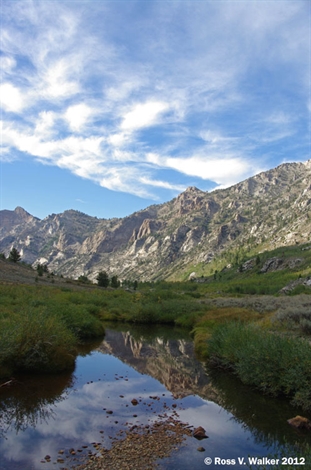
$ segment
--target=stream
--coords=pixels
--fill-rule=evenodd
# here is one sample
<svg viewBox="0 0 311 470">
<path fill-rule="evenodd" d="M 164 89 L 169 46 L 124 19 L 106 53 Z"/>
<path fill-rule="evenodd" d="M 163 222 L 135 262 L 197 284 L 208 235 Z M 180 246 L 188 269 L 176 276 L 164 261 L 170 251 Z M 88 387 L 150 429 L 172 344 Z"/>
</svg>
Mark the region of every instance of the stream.
<svg viewBox="0 0 311 470">
<path fill-rule="evenodd" d="M 311 418 L 300 409 L 292 407 L 287 400 L 270 398 L 257 393 L 242 384 L 230 374 L 209 372 L 204 364 L 196 359 L 193 349 L 193 343 L 188 333 L 180 329 L 165 327 L 137 327 L 122 324 L 106 326 L 106 334 L 104 338 L 82 346 L 73 371 L 53 376 L 35 376 L 23 375 L 15 376 L 11 386 L 0 387 L 0 470 L 72 469 L 85 461 L 90 452 L 96 453 L 97 443 L 109 449 L 114 439 L 120 438 L 120 431 L 136 425 L 148 425 L 158 419 L 163 413 L 174 414 L 181 421 L 194 427 L 203 426 L 209 438 L 199 441 L 188 435 L 181 445 L 166 458 L 159 461 L 159 468 L 176 470 L 218 468 L 247 468 L 248 458 L 256 456 L 262 457 L 282 452 L 284 445 L 311 441 L 311 433 L 300 432 L 288 425 L 287 420 L 299 414 Z M 209 457 L 213 463 L 209 466 L 203 461 Z M 131 402 L 134 398 L 139 402 L 135 407 Z M 201 452 L 196 449 L 200 446 L 206 449 Z M 296 468 L 310 468 L 306 465 Z"/>
</svg>

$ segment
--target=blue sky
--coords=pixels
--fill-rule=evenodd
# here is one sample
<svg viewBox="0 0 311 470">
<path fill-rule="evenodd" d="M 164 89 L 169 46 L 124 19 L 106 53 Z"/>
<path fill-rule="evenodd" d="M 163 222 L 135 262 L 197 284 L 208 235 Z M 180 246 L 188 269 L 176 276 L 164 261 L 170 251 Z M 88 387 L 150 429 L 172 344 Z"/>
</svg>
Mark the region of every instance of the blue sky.
<svg viewBox="0 0 311 470">
<path fill-rule="evenodd" d="M 255 174 L 286 162 L 305 161 L 311 158 L 311 2 L 307 0 L 281 1 L 129 0 L 125 1 L 63 0 L 1 0 L 1 156 L 0 209 L 13 209 L 19 205 L 40 218 L 72 208 L 99 217 L 122 217 L 149 205 L 169 200 L 193 184 L 203 190 L 227 187 Z"/>
</svg>

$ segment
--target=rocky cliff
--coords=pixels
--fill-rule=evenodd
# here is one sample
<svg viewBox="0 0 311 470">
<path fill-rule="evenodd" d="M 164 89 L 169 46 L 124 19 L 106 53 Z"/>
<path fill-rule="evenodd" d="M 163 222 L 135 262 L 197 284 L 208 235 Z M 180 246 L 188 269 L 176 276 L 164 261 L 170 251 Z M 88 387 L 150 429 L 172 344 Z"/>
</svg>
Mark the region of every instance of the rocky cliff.
<svg viewBox="0 0 311 470">
<path fill-rule="evenodd" d="M 13 246 L 19 250 L 23 260 L 34 265 L 39 262 L 48 264 L 50 270 L 66 276 L 75 278 L 84 273 L 94 280 L 99 270 L 105 269 L 110 275 L 118 274 L 120 278 L 147 280 L 178 277 L 179 273 L 187 273 L 187 269 L 199 263 L 207 264 L 224 253 L 234 254 L 242 248 L 247 251 L 256 248 L 260 250 L 301 243 L 310 242 L 311 224 L 311 160 L 304 163 L 289 163 L 259 174 L 229 188 L 206 193 L 192 186 L 169 202 L 159 205 L 154 205 L 121 219 L 98 219 L 74 210 L 68 210 L 61 214 L 52 214 L 42 220 L 35 218 L 19 207 L 12 211 L 0 210 L 0 251 L 7 255 Z"/>
</svg>

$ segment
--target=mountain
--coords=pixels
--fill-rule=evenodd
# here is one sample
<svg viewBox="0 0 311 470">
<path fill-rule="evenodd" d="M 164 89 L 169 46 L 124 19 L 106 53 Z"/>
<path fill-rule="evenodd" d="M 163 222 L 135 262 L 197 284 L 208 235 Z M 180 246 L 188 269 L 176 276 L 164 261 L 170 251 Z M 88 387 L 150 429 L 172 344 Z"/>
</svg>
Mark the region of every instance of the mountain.
<svg viewBox="0 0 311 470">
<path fill-rule="evenodd" d="M 94 280 L 99 270 L 105 270 L 111 275 L 116 274 L 121 278 L 146 280 L 186 278 L 197 265 L 207 272 L 215 259 L 222 259 L 224 264 L 236 260 L 241 253 L 253 253 L 282 246 L 309 242 L 311 230 L 311 160 L 303 163 L 288 163 L 250 178 L 229 188 L 206 192 L 191 186 L 177 197 L 166 203 L 152 206 L 124 218 L 100 219 L 72 210 L 59 214 L 52 214 L 42 220 L 34 217 L 18 206 L 14 211 L 0 210 L 0 251 L 7 255 L 13 246 L 19 250 L 24 261 L 35 265 L 39 262 L 48 264 L 50 270 L 68 277 L 76 278 L 84 273 Z"/>
</svg>

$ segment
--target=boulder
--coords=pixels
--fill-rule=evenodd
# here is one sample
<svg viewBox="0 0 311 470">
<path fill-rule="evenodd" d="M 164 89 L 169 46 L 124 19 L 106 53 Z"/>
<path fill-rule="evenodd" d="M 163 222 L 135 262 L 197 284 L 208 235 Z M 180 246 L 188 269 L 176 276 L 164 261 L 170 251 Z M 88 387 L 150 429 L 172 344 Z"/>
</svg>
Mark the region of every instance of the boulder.
<svg viewBox="0 0 311 470">
<path fill-rule="evenodd" d="M 262 273 L 264 273 L 277 270 L 283 262 L 283 260 L 275 257 L 274 257 L 267 260 L 266 261 L 260 271 Z"/>
</svg>

